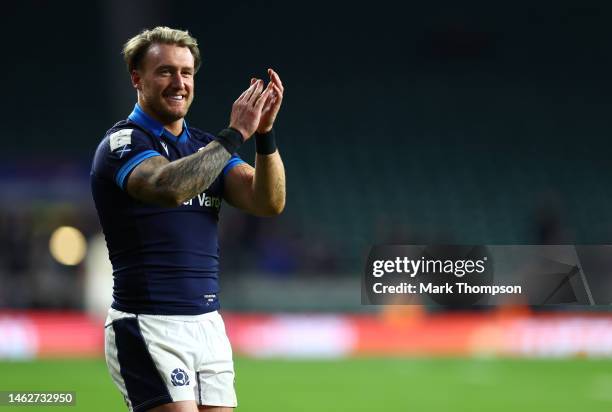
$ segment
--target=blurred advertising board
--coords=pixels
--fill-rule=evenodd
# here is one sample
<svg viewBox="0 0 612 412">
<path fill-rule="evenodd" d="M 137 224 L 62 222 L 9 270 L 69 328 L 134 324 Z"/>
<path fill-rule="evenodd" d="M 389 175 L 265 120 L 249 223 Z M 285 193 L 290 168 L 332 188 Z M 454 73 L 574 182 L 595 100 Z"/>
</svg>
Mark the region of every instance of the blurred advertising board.
<svg viewBox="0 0 612 412">
<path fill-rule="evenodd" d="M 374 314 L 268 314 L 224 313 L 226 328 L 236 354 L 255 357 L 322 358 L 361 356 L 460 356 L 561 357 L 612 357 L 612 315 L 595 313 L 581 314 L 548 313 L 535 314 L 524 311 L 513 311 L 446 313 L 427 313 L 413 306 Z M 78 312 L 29 312 L 8 311 L 0 313 L 0 358 L 13 359 L 102 356 L 104 348 L 103 325 L 100 320 Z"/>
</svg>

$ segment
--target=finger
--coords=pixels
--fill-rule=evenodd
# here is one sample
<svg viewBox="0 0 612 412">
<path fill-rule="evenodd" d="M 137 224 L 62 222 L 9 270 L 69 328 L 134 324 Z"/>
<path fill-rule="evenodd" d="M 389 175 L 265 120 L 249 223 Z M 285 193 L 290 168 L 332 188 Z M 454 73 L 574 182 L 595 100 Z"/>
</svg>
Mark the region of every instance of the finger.
<svg viewBox="0 0 612 412">
<path fill-rule="evenodd" d="M 270 97 L 266 102 L 263 109 L 263 112 L 270 112 L 274 110 L 274 107 L 276 102 L 276 98 L 274 97 Z"/>
<path fill-rule="evenodd" d="M 258 111 L 262 111 L 264 105 L 268 99 L 270 95 L 272 89 L 266 88 L 266 90 L 259 95 L 257 99 L 254 103 L 254 106 Z"/>
<path fill-rule="evenodd" d="M 244 100 L 248 102 L 250 100 L 257 89 L 257 86 L 260 84 L 258 83 L 260 82 L 256 81 L 247 89 L 244 98 Z"/>
<path fill-rule="evenodd" d="M 251 87 L 255 87 L 254 88 L 250 95 L 247 96 L 247 101 L 252 104 L 255 104 L 257 99 L 261 95 L 263 87 L 263 80 L 258 79 Z"/>
<path fill-rule="evenodd" d="M 252 85 L 258 80 L 255 78 L 251 78 L 250 83 L 250 85 Z"/>
<path fill-rule="evenodd" d="M 270 90 L 267 98 L 264 104 L 263 111 L 264 112 L 270 111 L 274 109 L 275 103 L 277 99 L 275 91 L 273 89 L 271 90 Z"/>
<path fill-rule="evenodd" d="M 268 73 L 270 77 L 271 81 L 278 85 L 281 91 L 284 91 L 284 87 L 281 80 L 279 76 L 272 68 L 268 69 Z"/>
<path fill-rule="evenodd" d="M 247 94 L 248 94 L 252 91 L 253 87 L 254 86 L 251 86 L 245 90 L 239 97 L 236 101 L 237 102 L 242 100 L 246 100 L 247 98 Z"/>
<path fill-rule="evenodd" d="M 271 103 L 270 100 L 272 99 L 268 98 L 264 104 L 261 111 L 262 115 L 271 111 L 272 109 Z"/>
<path fill-rule="evenodd" d="M 268 83 L 265 90 L 268 91 L 273 92 L 274 84 L 273 82 L 268 82 Z"/>
<path fill-rule="evenodd" d="M 267 102 L 269 100 L 273 91 L 274 90 L 270 87 L 266 87 L 266 88 L 258 97 L 256 102 L 255 103 L 255 104 L 259 104 L 262 100 L 264 103 Z"/>
<path fill-rule="evenodd" d="M 235 103 L 239 101 L 244 98 L 244 97 L 249 90 L 250 89 L 246 89 L 246 90 L 242 92 L 242 93 L 235 101 Z"/>
<path fill-rule="evenodd" d="M 273 90 L 275 94 L 278 99 L 278 100 L 282 100 L 283 96 L 283 91 L 277 86 L 279 85 L 274 84 L 273 89 Z"/>
<path fill-rule="evenodd" d="M 266 102 L 264 106 L 267 108 L 267 107 L 271 107 L 272 105 L 271 101 L 273 100 L 276 94 L 274 83 L 270 82 L 269 82 L 266 88 L 265 93 L 266 91 L 268 95 L 266 98 Z"/>
</svg>

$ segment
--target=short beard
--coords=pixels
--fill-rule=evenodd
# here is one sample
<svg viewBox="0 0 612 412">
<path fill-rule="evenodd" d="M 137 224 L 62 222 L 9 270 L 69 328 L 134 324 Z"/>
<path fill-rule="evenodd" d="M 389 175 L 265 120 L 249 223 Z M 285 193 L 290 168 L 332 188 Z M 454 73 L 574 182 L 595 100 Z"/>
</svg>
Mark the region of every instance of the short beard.
<svg viewBox="0 0 612 412">
<path fill-rule="evenodd" d="M 150 98 L 145 94 L 143 94 L 143 102 L 156 118 L 156 120 L 160 121 L 163 125 L 169 124 L 184 118 L 187 114 L 191 104 L 191 101 L 186 102 L 185 107 L 184 113 L 182 115 L 178 115 L 176 112 L 172 112 L 166 109 L 162 101 L 160 101 L 154 98 Z"/>
<path fill-rule="evenodd" d="M 170 112 L 166 110 L 162 107 L 151 107 L 152 110 L 163 124 L 169 124 L 179 120 L 185 117 L 186 111 L 184 115 L 177 115 L 176 113 Z"/>
<path fill-rule="evenodd" d="M 186 109 L 182 115 L 178 115 L 177 113 L 169 111 L 160 103 L 156 102 L 156 104 L 150 106 L 150 108 L 155 114 L 162 123 L 163 124 L 169 124 L 184 118 L 188 111 L 190 105 L 188 104 L 186 105 Z"/>
</svg>

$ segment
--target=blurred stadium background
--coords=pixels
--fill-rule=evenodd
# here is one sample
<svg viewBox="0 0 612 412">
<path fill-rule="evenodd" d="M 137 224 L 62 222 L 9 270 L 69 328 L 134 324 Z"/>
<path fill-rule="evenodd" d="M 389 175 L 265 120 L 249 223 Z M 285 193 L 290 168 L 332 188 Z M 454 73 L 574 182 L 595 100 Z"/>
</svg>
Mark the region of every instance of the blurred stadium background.
<svg viewBox="0 0 612 412">
<path fill-rule="evenodd" d="M 612 316 L 607 307 L 579 311 L 535 311 L 528 308 L 493 308 L 474 312 L 436 311 L 420 307 L 361 307 L 360 280 L 369 246 L 382 243 L 539 244 L 573 243 L 584 244 L 612 243 L 610 142 L 612 5 L 602 2 L 422 2 L 399 5 L 389 2 L 344 3 L 286 3 L 129 1 L 53 2 L 27 0 L 4 5 L 4 89 L 0 187 L 0 390 L 76 390 L 78 411 L 123 410 L 122 400 L 108 377 L 102 357 L 102 321 L 110 299 L 111 273 L 89 189 L 89 161 L 106 128 L 130 113 L 135 98 L 119 53 L 124 40 L 142 29 L 160 24 L 188 29 L 200 40 L 204 63 L 196 81 L 196 99 L 188 119 L 198 127 L 215 132 L 226 125 L 231 104 L 254 74 L 264 76 L 269 65 L 279 71 L 288 90 L 277 128 L 289 179 L 286 213 L 275 219 L 252 219 L 225 206 L 221 220 L 223 311 L 236 356 L 240 409 L 252 411 L 365 410 L 474 411 L 611 410 L 612 402 Z M 242 156 L 251 162 L 254 147 L 247 145 Z"/>
</svg>

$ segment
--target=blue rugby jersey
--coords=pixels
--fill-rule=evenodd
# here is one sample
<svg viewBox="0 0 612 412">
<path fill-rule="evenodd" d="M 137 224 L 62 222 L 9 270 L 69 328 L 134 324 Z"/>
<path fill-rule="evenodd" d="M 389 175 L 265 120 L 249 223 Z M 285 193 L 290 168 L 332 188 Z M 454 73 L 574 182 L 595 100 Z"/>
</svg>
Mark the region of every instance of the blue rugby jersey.
<svg viewBox="0 0 612 412">
<path fill-rule="evenodd" d="M 237 155 L 233 155 L 220 174 L 206 191 L 176 208 L 168 208 L 139 202 L 126 193 L 127 179 L 136 166 L 146 159 L 155 156 L 163 156 L 172 161 L 195 153 L 213 140 L 215 136 L 184 125 L 182 135 L 175 137 L 137 105 L 127 120 L 118 122 L 108 131 L 96 150 L 90 174 L 92 193 L 106 240 L 113 268 L 114 286 L 112 307 L 118 310 L 135 313 L 178 315 L 195 315 L 217 310 L 219 306 L 218 262 L 219 256 L 217 226 L 223 191 L 223 179 L 230 169 L 243 162 Z"/>
</svg>

